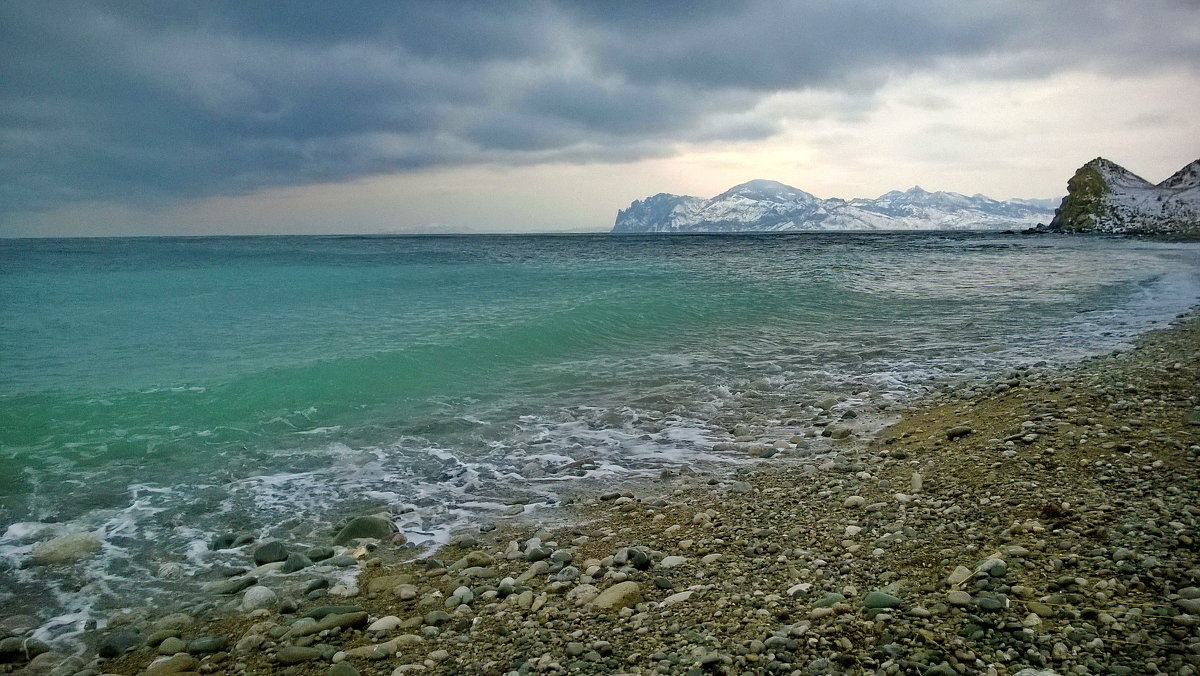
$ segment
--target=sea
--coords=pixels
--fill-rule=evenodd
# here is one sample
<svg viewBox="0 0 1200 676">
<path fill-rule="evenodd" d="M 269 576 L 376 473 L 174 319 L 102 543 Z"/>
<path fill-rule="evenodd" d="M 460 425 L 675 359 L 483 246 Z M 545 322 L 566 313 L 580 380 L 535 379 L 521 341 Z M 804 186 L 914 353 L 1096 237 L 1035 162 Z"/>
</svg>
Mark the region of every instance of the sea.
<svg viewBox="0 0 1200 676">
<path fill-rule="evenodd" d="M 150 604 L 164 609 L 195 602 L 220 565 L 246 565 L 246 550 L 213 552 L 208 543 L 222 533 L 281 539 L 294 548 L 329 543 L 334 525 L 351 515 L 388 510 L 418 554 L 456 534 L 507 519 L 547 516 L 578 491 L 607 488 L 681 469 L 720 472 L 759 461 L 731 441 L 743 434 L 805 438 L 800 447 L 766 463 L 836 452 L 837 445 L 820 436 L 818 422 L 831 416 L 893 412 L 940 385 L 1036 364 L 1059 364 L 1127 346 L 1141 333 L 1164 325 L 1200 300 L 1200 246 L 1087 237 L 925 232 L 856 234 L 230 237 L 0 240 L 0 615 L 35 614 L 44 640 L 68 640 L 115 609 Z M 105 543 L 94 557 L 74 565 L 33 566 L 30 553 L 40 540 L 80 531 L 97 533 Z M 164 562 L 181 564 L 184 576 L 166 580 L 158 574 Z"/>
</svg>

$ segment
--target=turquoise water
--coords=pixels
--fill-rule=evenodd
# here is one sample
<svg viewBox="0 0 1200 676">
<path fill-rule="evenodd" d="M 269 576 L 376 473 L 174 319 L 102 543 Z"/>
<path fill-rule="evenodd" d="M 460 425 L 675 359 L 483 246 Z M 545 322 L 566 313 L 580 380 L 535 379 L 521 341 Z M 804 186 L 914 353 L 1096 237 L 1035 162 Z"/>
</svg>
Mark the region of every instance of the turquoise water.
<svg viewBox="0 0 1200 676">
<path fill-rule="evenodd" d="M 0 240 L 0 558 L 11 574 L 0 576 L 0 602 L 18 611 L 52 592 L 63 626 L 95 609 L 127 605 L 130 590 L 184 591 L 192 581 L 162 582 L 153 575 L 162 562 L 179 561 L 199 580 L 217 560 L 204 546 L 213 533 L 244 532 L 302 543 L 322 542 L 330 522 L 361 509 L 390 508 L 413 542 L 436 542 L 456 526 L 552 505 L 573 486 L 646 474 L 686 463 L 744 463 L 746 454 L 713 450 L 739 422 L 767 434 L 787 419 L 802 425 L 816 414 L 812 402 L 832 394 L 862 413 L 889 409 L 937 381 L 1044 360 L 1061 361 L 1109 349 L 1189 308 L 1200 295 L 1200 251 L 1195 246 L 1099 239 L 924 233 L 733 236 L 328 237 Z M 81 572 L 26 566 L 34 542 L 79 528 L 104 532 L 106 549 Z"/>
</svg>

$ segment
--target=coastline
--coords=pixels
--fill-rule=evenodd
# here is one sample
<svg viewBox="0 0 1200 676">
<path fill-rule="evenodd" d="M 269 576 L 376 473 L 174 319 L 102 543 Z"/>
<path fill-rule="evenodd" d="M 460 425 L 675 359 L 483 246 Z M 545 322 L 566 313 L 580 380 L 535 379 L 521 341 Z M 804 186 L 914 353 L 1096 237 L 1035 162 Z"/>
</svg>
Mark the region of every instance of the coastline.
<svg viewBox="0 0 1200 676">
<path fill-rule="evenodd" d="M 305 580 L 259 572 L 275 601 L 256 610 L 230 613 L 246 591 L 188 618 L 127 617 L 96 633 L 101 647 L 120 634 L 133 650 L 112 660 L 35 656 L 29 673 L 135 673 L 150 665 L 150 673 L 354 673 L 330 663 L 353 665 L 358 673 L 506 673 L 513 670 L 595 673 L 777 672 L 826 673 L 1019 673 L 1025 667 L 1063 673 L 1192 673 L 1199 666 L 1200 559 L 1194 539 L 1200 520 L 1197 469 L 1200 464 L 1200 316 L 1193 312 L 1166 329 L 1145 334 L 1134 348 L 1055 369 L 1019 369 L 923 399 L 871 439 L 839 441 L 840 453 L 802 462 L 766 459 L 726 476 L 682 472 L 573 503 L 570 521 L 539 533 L 537 524 L 518 523 L 457 539 L 437 552 L 411 562 L 412 550 L 389 543 L 350 549 L 361 578 L 305 598 Z M 174 651 L 151 665 L 164 643 Z"/>
</svg>

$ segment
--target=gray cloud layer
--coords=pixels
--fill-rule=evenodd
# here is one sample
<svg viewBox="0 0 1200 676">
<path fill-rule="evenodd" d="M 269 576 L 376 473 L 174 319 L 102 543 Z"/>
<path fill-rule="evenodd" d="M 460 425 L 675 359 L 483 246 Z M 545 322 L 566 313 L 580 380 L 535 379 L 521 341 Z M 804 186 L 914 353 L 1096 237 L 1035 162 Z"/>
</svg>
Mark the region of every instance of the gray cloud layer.
<svg viewBox="0 0 1200 676">
<path fill-rule="evenodd" d="M 517 164 L 552 161 L 630 160 L 667 154 L 678 143 L 768 138 L 781 123 L 755 106 L 772 93 L 810 88 L 852 91 L 855 105 L 870 105 L 870 93 L 891 75 L 935 67 L 961 70 L 962 78 L 1043 75 L 1077 67 L 1124 73 L 1200 65 L 1200 6 L 1190 2 L 966 3 L 936 0 L 896 3 L 849 0 L 841 2 L 315 3 L 133 3 L 52 1 L 0 3 L 0 211 L 44 209 L 85 200 L 155 202 L 471 162 Z"/>
</svg>

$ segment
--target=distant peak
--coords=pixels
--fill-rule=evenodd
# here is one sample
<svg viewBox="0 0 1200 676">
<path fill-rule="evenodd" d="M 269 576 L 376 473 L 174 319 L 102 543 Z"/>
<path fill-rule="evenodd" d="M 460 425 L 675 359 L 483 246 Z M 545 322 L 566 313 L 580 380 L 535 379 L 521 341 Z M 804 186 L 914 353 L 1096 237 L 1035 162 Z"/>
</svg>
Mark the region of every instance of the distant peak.
<svg viewBox="0 0 1200 676">
<path fill-rule="evenodd" d="M 1123 172 L 1129 170 L 1111 160 L 1107 160 L 1103 157 L 1098 157 L 1093 160 L 1089 161 L 1080 168 L 1089 167 L 1100 169 L 1119 169 Z"/>
<path fill-rule="evenodd" d="M 1163 188 L 1172 188 L 1177 189 L 1194 187 L 1200 184 L 1200 158 L 1186 165 L 1174 174 L 1157 185 Z"/>
<path fill-rule="evenodd" d="M 1103 172 L 1112 172 L 1128 174 L 1132 173 L 1120 165 L 1112 161 L 1102 157 L 1097 157 L 1083 165 L 1080 169 L 1092 168 L 1100 170 Z"/>
<path fill-rule="evenodd" d="M 893 190 L 881 195 L 879 199 L 899 200 L 916 199 L 921 199 L 930 197 L 936 194 L 928 191 L 917 185 L 915 185 L 910 188 L 902 191 L 898 190 Z"/>
<path fill-rule="evenodd" d="M 796 199 L 811 200 L 816 198 L 811 194 L 780 182 L 766 179 L 755 179 L 735 186 L 714 198 L 714 200 L 723 199 L 735 196 L 740 196 L 755 199 Z"/>
<path fill-rule="evenodd" d="M 1090 169 L 1096 171 L 1108 181 L 1116 181 L 1120 183 L 1150 186 L 1149 182 L 1120 165 L 1103 157 L 1097 157 L 1081 167 L 1076 173 L 1085 172 Z"/>
<path fill-rule="evenodd" d="M 748 190 L 759 192 L 784 192 L 795 191 L 796 189 L 781 182 L 767 179 L 754 179 L 732 187 L 730 191 Z"/>
</svg>

